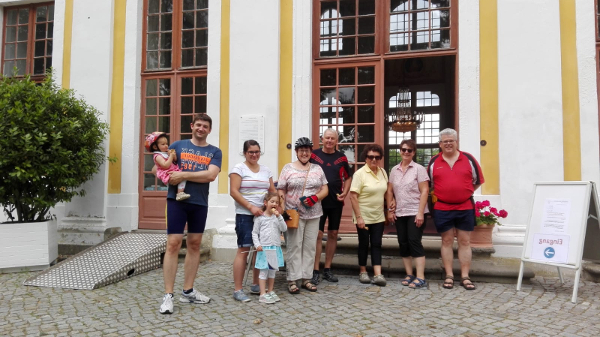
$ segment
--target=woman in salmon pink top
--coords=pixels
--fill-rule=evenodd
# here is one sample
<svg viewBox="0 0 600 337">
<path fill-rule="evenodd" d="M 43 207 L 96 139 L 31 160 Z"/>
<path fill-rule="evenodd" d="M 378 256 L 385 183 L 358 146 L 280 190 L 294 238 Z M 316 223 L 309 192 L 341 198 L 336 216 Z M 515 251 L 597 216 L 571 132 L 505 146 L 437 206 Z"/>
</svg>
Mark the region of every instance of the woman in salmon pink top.
<svg viewBox="0 0 600 337">
<path fill-rule="evenodd" d="M 424 214 L 428 212 L 427 201 L 429 190 L 428 184 L 429 178 L 424 167 L 413 161 L 417 149 L 415 140 L 409 139 L 401 142 L 400 146 L 402 161 L 391 169 L 386 196 L 387 202 L 390 206 L 387 213 L 388 221 L 395 223 L 401 256 L 406 270 L 406 275 L 401 284 L 413 289 L 426 289 L 428 286 L 424 276 L 425 258 L 425 253 L 421 242 L 424 228 Z M 413 260 L 416 268 L 416 277 L 413 271 Z"/>
</svg>

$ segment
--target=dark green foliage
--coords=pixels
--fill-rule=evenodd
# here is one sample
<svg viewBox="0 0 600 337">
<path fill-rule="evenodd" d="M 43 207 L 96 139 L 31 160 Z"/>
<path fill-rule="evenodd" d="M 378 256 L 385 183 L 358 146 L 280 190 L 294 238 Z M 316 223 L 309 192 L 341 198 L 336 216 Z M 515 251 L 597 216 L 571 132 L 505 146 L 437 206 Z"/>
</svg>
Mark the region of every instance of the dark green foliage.
<svg viewBox="0 0 600 337">
<path fill-rule="evenodd" d="M 21 222 L 43 221 L 49 218 L 49 209 L 60 202 L 68 202 L 75 196 L 85 196 L 85 191 L 79 187 L 92 178 L 106 159 L 103 142 L 108 132 L 108 124 L 98 121 L 99 112 L 80 99 L 75 98 L 73 90 L 60 90 L 49 75 L 42 84 L 35 83 L 27 77 L 23 79 L 3 77 L 0 81 L 0 202 L 11 220 Z"/>
</svg>

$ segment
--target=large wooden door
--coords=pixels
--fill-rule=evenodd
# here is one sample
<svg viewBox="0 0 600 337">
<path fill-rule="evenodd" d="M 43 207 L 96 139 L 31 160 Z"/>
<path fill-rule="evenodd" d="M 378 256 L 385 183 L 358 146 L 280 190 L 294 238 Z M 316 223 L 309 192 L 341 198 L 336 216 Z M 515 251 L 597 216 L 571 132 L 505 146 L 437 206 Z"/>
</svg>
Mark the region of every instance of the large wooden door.
<svg viewBox="0 0 600 337">
<path fill-rule="evenodd" d="M 140 143 L 140 161 L 141 171 L 139 184 L 140 188 L 139 195 L 139 228 L 148 229 L 166 229 L 165 213 L 167 186 L 151 172 L 154 165 L 152 153 L 145 150 L 144 139 L 146 135 L 155 131 L 166 132 L 171 143 L 177 140 L 191 138 L 191 124 L 194 114 L 206 112 L 207 84 L 205 71 L 200 72 L 166 76 L 160 76 L 144 79 L 142 85 L 143 96 L 141 114 L 143 137 Z"/>
<path fill-rule="evenodd" d="M 319 111 L 319 119 L 313 119 L 313 142 L 320 144 L 322 134 L 328 127 L 337 130 L 340 135 L 338 149 L 346 154 L 352 173 L 364 164 L 364 158 L 359 157 L 365 146 L 373 143 L 382 144 L 384 140 L 383 133 L 382 86 L 377 84 L 381 82 L 380 68 L 381 64 L 379 60 L 375 62 L 359 62 L 351 64 L 337 65 L 325 65 L 314 67 L 314 81 L 320 85 L 314 85 L 314 97 L 320 97 L 312 103 L 314 111 Z M 349 198 L 346 198 L 340 229 L 340 233 L 355 233 L 356 229 L 352 221 L 352 211 Z"/>
</svg>

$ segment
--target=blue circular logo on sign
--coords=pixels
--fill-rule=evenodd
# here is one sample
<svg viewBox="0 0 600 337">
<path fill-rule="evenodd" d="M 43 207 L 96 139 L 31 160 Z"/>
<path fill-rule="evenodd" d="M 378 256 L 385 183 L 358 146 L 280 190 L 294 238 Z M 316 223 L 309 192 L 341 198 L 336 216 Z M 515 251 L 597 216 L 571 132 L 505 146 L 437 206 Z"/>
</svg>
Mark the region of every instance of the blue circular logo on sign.
<svg viewBox="0 0 600 337">
<path fill-rule="evenodd" d="M 544 256 L 549 259 L 553 258 L 555 254 L 555 252 L 554 248 L 550 247 L 546 247 L 548 248 L 544 249 Z"/>
</svg>

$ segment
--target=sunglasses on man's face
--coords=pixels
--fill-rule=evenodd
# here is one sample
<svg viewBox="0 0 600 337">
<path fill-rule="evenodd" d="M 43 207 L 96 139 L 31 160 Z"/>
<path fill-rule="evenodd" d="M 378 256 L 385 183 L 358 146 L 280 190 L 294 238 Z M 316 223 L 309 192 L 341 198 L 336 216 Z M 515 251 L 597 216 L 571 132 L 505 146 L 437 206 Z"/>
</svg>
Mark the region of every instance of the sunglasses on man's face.
<svg viewBox="0 0 600 337">
<path fill-rule="evenodd" d="M 406 152 L 410 154 L 411 153 L 413 152 L 413 149 L 407 148 L 401 148 L 402 153 L 403 152 Z"/>
<path fill-rule="evenodd" d="M 377 156 L 367 155 L 366 157 L 370 160 L 379 160 L 383 157 L 380 156 Z"/>
</svg>

